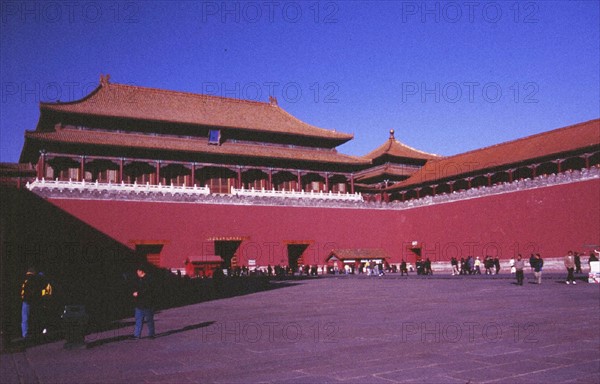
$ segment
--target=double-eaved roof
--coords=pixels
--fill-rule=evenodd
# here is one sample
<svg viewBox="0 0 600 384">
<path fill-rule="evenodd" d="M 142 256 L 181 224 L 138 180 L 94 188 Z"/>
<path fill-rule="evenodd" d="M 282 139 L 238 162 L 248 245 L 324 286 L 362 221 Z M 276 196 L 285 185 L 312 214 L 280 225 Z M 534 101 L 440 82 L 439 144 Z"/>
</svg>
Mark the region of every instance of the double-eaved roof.
<svg viewBox="0 0 600 384">
<path fill-rule="evenodd" d="M 310 125 L 294 117 L 278 106 L 276 102 L 267 103 L 215 96 L 181 92 L 114 83 L 110 83 L 105 78 L 96 89 L 81 100 L 63 103 L 41 103 L 42 110 L 81 115 L 149 121 L 247 130 L 259 132 L 285 134 L 336 140 L 341 144 L 352 139 L 353 135 Z"/>
<path fill-rule="evenodd" d="M 42 114 L 36 131 L 26 131 L 25 136 L 26 140 L 20 161 L 35 161 L 40 149 L 70 152 L 80 147 L 95 148 L 95 153 L 81 153 L 88 155 L 101 155 L 102 148 L 110 147 L 125 156 L 132 151 L 148 150 L 192 155 L 192 159 L 228 157 L 230 161 L 242 157 L 297 161 L 308 163 L 325 163 L 335 165 L 364 167 L 370 164 L 370 160 L 338 153 L 334 147 L 352 139 L 353 135 L 310 125 L 294 117 L 279 107 L 273 99 L 268 103 L 172 91 L 113 83 L 109 83 L 107 77 L 102 77 L 99 86 L 83 99 L 65 103 L 41 103 L 40 107 Z M 241 140 L 232 134 L 218 145 L 212 145 L 206 136 L 207 129 L 224 129 L 230 132 L 244 132 Z M 136 122 L 166 126 L 157 133 L 136 131 Z M 77 126 L 79 121 L 102 121 L 101 126 L 87 127 Z M 181 131 L 170 133 L 169 128 L 179 124 L 186 127 L 188 135 L 182 136 Z M 110 125 L 111 120 L 132 122 L 124 129 Z M 275 136 L 287 138 L 279 143 Z M 156 154 L 148 157 L 163 156 Z"/>
</svg>

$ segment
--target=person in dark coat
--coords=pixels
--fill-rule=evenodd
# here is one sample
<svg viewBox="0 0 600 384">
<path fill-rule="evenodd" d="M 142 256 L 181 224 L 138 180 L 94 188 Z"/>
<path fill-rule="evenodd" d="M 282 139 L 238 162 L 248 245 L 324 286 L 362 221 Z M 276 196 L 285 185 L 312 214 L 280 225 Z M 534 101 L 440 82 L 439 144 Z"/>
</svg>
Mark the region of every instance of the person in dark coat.
<svg viewBox="0 0 600 384">
<path fill-rule="evenodd" d="M 41 304 L 41 293 L 42 287 L 40 278 L 37 274 L 35 268 L 29 268 L 26 274 L 21 291 L 22 306 L 21 319 L 21 333 L 23 338 L 27 338 L 38 332 L 37 325 L 39 313 L 39 308 Z"/>
<path fill-rule="evenodd" d="M 144 321 L 148 324 L 148 334 L 150 338 L 154 338 L 155 336 L 154 314 L 155 306 L 155 293 L 150 276 L 147 273 L 147 268 L 144 266 L 139 266 L 136 272 L 138 276 L 133 294 L 135 305 L 135 326 L 133 338 L 140 340 Z"/>
<path fill-rule="evenodd" d="M 575 269 L 575 273 L 582 273 L 581 266 L 581 258 L 578 252 L 575 252 L 574 257 Z"/>
</svg>

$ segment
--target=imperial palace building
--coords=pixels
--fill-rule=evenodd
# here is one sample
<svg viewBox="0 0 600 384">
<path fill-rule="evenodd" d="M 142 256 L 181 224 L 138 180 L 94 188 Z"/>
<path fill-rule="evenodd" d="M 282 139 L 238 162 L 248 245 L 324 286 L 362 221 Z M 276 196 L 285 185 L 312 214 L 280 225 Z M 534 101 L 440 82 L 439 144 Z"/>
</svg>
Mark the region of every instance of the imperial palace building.
<svg viewBox="0 0 600 384">
<path fill-rule="evenodd" d="M 278 106 L 276 99 L 258 102 L 117 84 L 103 76 L 98 87 L 83 99 L 71 102 L 41 103 L 37 129 L 26 132 L 19 164 L 1 164 L 2 182 L 20 187 L 21 193 L 30 194 L 160 267 L 183 270 L 196 275 L 211 274 L 208 264 L 265 269 L 269 266 L 288 266 L 295 270 L 306 264 L 323 270 L 331 261 L 353 266 L 375 259 L 391 265 L 423 258 L 445 263 L 453 257 L 493 255 L 505 259 L 537 252 L 546 257 L 560 257 L 569 249 L 587 252 L 600 243 L 600 120 L 584 122 L 497 145 L 447 157 L 426 153 L 399 142 L 394 131 L 382 132 L 382 145 L 362 157 L 348 156 L 335 149 L 353 138 L 351 134 L 319 128 L 297 119 Z"/>
</svg>

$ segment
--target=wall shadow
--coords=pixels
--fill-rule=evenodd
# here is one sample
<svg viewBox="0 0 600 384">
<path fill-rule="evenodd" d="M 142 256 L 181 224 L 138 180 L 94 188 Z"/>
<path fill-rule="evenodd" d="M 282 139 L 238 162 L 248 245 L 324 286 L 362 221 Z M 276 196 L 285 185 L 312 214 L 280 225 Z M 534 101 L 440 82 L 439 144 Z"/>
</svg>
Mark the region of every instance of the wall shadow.
<svg viewBox="0 0 600 384">
<path fill-rule="evenodd" d="M 0 326 L 3 348 L 20 337 L 21 286 L 26 270 L 33 265 L 54 285 L 53 294 L 45 309 L 43 319 L 49 334 L 38 340 L 51 340 L 61 337 L 62 328 L 61 317 L 65 305 L 84 305 L 89 318 L 87 332 L 98 332 L 126 326 L 123 322 L 115 321 L 133 316 L 132 284 L 135 280 L 135 267 L 143 261 L 135 251 L 29 191 L 0 185 Z M 187 305 L 204 301 L 242 295 L 289 286 L 297 283 L 285 282 L 272 283 L 266 276 L 254 276 L 217 279 L 191 279 L 178 276 L 165 269 L 155 268 L 149 271 L 158 287 L 158 309 L 162 309 Z"/>
</svg>

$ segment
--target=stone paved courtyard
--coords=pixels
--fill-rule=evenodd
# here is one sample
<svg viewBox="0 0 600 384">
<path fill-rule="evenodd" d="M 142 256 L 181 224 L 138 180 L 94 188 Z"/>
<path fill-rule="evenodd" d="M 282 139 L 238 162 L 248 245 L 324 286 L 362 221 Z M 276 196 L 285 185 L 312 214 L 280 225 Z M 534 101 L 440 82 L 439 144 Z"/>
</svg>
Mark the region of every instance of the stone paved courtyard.
<svg viewBox="0 0 600 384">
<path fill-rule="evenodd" d="M 154 339 L 128 340 L 132 330 L 132 319 L 127 319 L 115 330 L 87 335 L 85 349 L 63 349 L 64 341 L 29 347 L 24 351 L 1 354 L 1 383 L 123 383 L 127 382 L 270 383 L 600 383 L 600 286 L 580 280 L 577 285 L 565 285 L 562 273 L 545 277 L 542 286 L 527 282 L 519 287 L 508 277 L 495 279 L 442 276 L 423 278 L 390 275 L 383 277 L 345 276 L 278 283 L 287 286 L 269 291 L 161 311 L 156 316 L 158 337 Z"/>
</svg>

